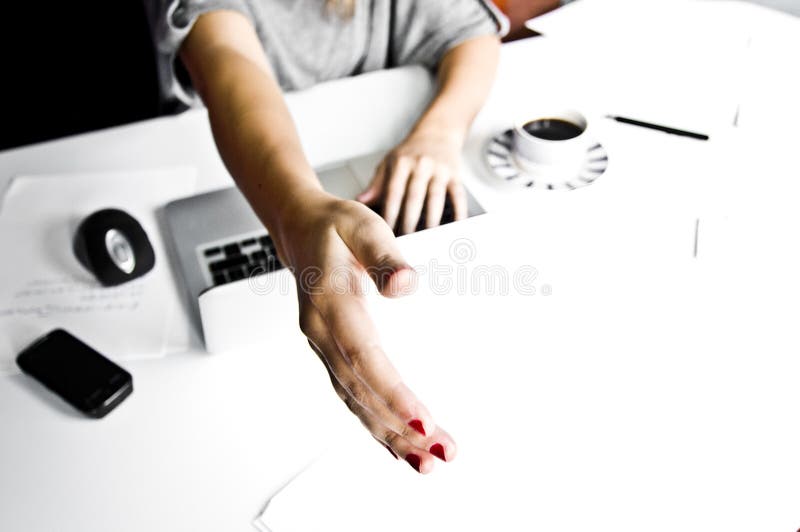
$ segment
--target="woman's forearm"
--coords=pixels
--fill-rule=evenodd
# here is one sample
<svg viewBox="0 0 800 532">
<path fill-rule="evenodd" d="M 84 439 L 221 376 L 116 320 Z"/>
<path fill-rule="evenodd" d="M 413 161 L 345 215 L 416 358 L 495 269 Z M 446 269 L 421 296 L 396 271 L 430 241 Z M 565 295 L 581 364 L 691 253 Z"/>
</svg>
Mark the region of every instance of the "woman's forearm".
<svg viewBox="0 0 800 532">
<path fill-rule="evenodd" d="M 280 231 L 281 222 L 286 218 L 285 212 L 304 191 L 318 191 L 322 188 L 303 152 L 293 121 L 285 104 L 281 90 L 274 78 L 252 27 L 243 16 L 232 12 L 214 12 L 200 17 L 182 48 L 181 57 L 189 72 L 193 83 L 208 109 L 210 122 L 219 151 L 229 171 L 263 222 L 272 233 Z"/>
<path fill-rule="evenodd" d="M 440 134 L 443 130 L 455 136 L 462 142 L 474 118 L 482 106 L 491 88 L 498 62 L 500 45 L 499 39 L 493 36 L 485 36 L 469 40 L 455 47 L 446 54 L 440 64 L 438 71 L 438 87 L 436 95 L 426 111 L 417 122 L 413 132 L 426 131 L 435 128 Z"/>
</svg>

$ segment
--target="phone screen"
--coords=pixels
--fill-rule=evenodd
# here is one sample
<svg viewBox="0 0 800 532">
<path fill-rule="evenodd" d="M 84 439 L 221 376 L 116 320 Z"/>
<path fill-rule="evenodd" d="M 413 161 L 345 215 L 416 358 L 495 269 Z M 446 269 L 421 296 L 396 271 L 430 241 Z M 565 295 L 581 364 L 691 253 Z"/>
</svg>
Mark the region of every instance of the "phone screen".
<svg viewBox="0 0 800 532">
<path fill-rule="evenodd" d="M 64 330 L 56 329 L 38 340 L 17 357 L 17 363 L 24 372 L 32 376 L 72 405 L 87 414 L 97 417 L 102 417 L 132 391 L 132 377 L 128 372 Z"/>
</svg>

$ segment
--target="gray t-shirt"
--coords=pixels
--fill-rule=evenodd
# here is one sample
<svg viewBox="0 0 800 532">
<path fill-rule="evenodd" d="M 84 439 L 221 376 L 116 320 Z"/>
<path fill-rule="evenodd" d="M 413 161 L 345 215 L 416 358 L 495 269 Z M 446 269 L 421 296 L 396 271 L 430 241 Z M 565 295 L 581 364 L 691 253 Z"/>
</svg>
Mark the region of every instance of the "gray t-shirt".
<svg viewBox="0 0 800 532">
<path fill-rule="evenodd" d="M 178 51 L 199 15 L 210 11 L 224 9 L 240 12 L 251 21 L 263 46 L 280 86 L 287 91 L 306 88 L 320 82 L 400 65 L 421 64 L 431 68 L 436 66 L 445 52 L 465 40 L 487 34 L 498 34 L 504 30 L 505 20 L 490 3 L 482 0 L 356 0 L 353 16 L 343 16 L 326 8 L 326 0 L 145 0 L 157 53 L 162 98 L 166 107 L 196 104 L 197 99 L 177 58 Z"/>
</svg>

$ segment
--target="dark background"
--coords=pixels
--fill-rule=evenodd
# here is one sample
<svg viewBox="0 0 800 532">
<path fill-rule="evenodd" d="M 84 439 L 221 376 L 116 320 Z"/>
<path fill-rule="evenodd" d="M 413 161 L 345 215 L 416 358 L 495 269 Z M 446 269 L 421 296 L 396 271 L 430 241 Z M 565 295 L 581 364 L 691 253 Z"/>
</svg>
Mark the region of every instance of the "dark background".
<svg viewBox="0 0 800 532">
<path fill-rule="evenodd" d="M 58 137 L 158 116 L 158 89 L 154 55 L 142 0 L 24 0 L 3 5 L 0 17 L 0 150 Z"/>
</svg>

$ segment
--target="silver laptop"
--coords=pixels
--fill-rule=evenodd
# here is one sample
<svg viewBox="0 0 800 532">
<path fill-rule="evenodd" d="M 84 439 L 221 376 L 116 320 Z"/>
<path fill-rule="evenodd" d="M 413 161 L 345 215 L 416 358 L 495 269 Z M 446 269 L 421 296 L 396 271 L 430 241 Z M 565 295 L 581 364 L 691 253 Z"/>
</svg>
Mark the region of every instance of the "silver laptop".
<svg viewBox="0 0 800 532">
<path fill-rule="evenodd" d="M 189 306 L 194 320 L 200 325 L 197 297 L 208 289 L 247 278 L 253 275 L 266 274 L 284 268 L 278 259 L 272 239 L 237 187 L 230 187 L 173 201 L 166 205 L 164 213 L 167 230 L 172 238 L 172 246 L 179 272 L 189 296 Z M 319 170 L 318 175 L 325 190 L 342 198 L 354 199 L 368 184 L 384 153 L 377 153 L 347 161 Z M 472 217 L 485 212 L 468 190 L 468 216 Z M 442 224 L 452 222 L 452 206 L 448 200 L 442 219 Z"/>
</svg>

